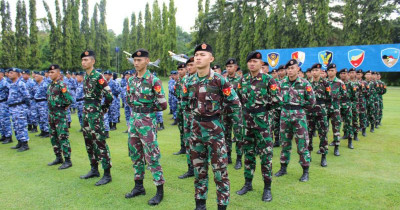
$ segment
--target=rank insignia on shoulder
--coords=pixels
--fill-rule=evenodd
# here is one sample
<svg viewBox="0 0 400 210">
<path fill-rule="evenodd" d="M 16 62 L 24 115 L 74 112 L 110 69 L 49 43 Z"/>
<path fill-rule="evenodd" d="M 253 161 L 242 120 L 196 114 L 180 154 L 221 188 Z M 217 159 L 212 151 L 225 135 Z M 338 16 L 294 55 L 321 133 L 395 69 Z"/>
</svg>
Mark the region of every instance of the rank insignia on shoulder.
<svg viewBox="0 0 400 210">
<path fill-rule="evenodd" d="M 277 84 L 272 84 L 271 86 L 270 84 L 270 89 L 274 91 L 277 89 Z"/>
<path fill-rule="evenodd" d="M 326 87 L 326 91 L 330 92 L 331 90 L 331 88 L 330 87 Z"/>
</svg>

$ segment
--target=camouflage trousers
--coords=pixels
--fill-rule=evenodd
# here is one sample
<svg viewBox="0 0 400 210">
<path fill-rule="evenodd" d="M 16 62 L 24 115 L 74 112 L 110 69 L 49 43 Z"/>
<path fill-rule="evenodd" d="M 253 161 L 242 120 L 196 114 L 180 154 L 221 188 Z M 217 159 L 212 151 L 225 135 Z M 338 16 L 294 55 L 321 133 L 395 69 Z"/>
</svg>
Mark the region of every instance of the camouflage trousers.
<svg viewBox="0 0 400 210">
<path fill-rule="evenodd" d="M 375 124 L 379 123 L 379 117 L 380 105 L 379 100 L 379 96 L 378 94 L 374 101 L 375 113 Z"/>
<path fill-rule="evenodd" d="M 0 102 L 0 133 L 2 137 L 11 137 L 12 135 L 12 131 L 10 117 L 10 113 L 8 105 L 7 106 L 6 102 Z"/>
<path fill-rule="evenodd" d="M 280 123 L 281 109 L 275 109 L 273 113 L 273 117 L 272 128 L 273 131 L 272 131 L 275 138 L 279 140 L 280 138 Z"/>
<path fill-rule="evenodd" d="M 378 122 L 379 122 L 382 120 L 383 114 L 383 100 L 382 95 L 379 95 L 378 105 L 379 103 L 378 116 L 377 114 L 378 118 Z"/>
<path fill-rule="evenodd" d="M 354 135 L 352 127 L 352 106 L 351 102 L 343 102 L 341 105 L 341 106 L 340 110 L 343 123 L 343 127 L 344 135 L 349 137 L 350 138 L 354 138 Z"/>
<path fill-rule="evenodd" d="M 270 122 L 267 118 L 269 117 L 264 111 L 259 113 L 244 113 L 243 126 L 244 128 L 243 139 L 244 165 L 244 177 L 247 179 L 253 179 L 256 166 L 256 156 L 260 155 L 261 169 L 262 176 L 264 181 L 272 182 L 272 168 L 273 146 L 272 136 Z"/>
<path fill-rule="evenodd" d="M 39 121 L 39 126 L 41 131 L 48 132 L 49 132 L 49 117 L 48 106 L 47 101 L 39 101 L 41 102 L 36 102 L 36 107 L 37 115 L 39 118 L 38 123 Z"/>
<path fill-rule="evenodd" d="M 359 112 L 359 126 L 362 130 L 362 128 L 366 128 L 367 126 L 367 113 L 366 100 L 363 96 L 359 101 L 359 109 L 360 107 Z"/>
<path fill-rule="evenodd" d="M 110 124 L 108 124 L 112 121 L 110 121 L 110 117 L 108 116 L 110 116 L 109 112 L 107 113 L 105 113 L 104 116 L 104 131 L 110 131 Z"/>
<path fill-rule="evenodd" d="M 193 115 L 189 112 L 191 111 L 184 111 L 183 117 L 184 125 L 184 137 L 183 137 L 186 150 L 187 163 L 189 166 L 193 166 L 191 159 L 190 140 L 191 142 L 191 128 L 193 117 Z"/>
<path fill-rule="evenodd" d="M 83 134 L 85 141 L 86 148 L 91 165 L 96 165 L 100 160 L 102 165 L 103 169 L 108 169 L 112 167 L 110 152 L 109 148 L 106 142 L 104 128 L 104 123 L 103 118 L 104 112 L 100 111 L 100 107 L 93 104 L 84 104 L 83 115 Z"/>
<path fill-rule="evenodd" d="M 27 112 L 26 114 L 27 106 L 24 104 L 20 105 L 14 106 L 13 107 L 9 107 L 9 110 L 11 114 L 12 123 L 14 132 L 15 132 L 16 139 L 21 142 L 28 142 L 29 140 L 28 132 L 27 127 L 28 123 L 27 122 Z"/>
<path fill-rule="evenodd" d="M 376 123 L 375 122 L 376 111 L 375 102 L 374 103 L 375 98 L 371 96 L 368 98 L 367 99 L 367 115 L 368 121 L 367 121 L 369 125 L 372 124 Z"/>
<path fill-rule="evenodd" d="M 292 140 L 294 135 L 297 147 L 297 152 L 300 156 L 299 163 L 303 166 L 309 166 L 310 162 L 310 154 L 308 148 L 309 141 L 307 120 L 305 111 L 303 109 L 299 110 L 288 110 L 283 108 L 281 112 L 280 126 L 280 133 L 282 149 L 280 159 L 280 164 L 289 164 L 292 147 Z"/>
<path fill-rule="evenodd" d="M 243 126 L 239 122 L 243 121 L 239 118 L 241 118 L 241 114 L 237 115 L 228 114 L 224 114 L 222 117 L 223 122 L 225 130 L 224 131 L 225 141 L 227 145 L 228 153 L 232 153 L 233 142 L 236 142 L 236 146 L 235 150 L 237 155 L 242 156 L 243 152 L 242 151 L 242 132 Z M 233 128 L 234 138 L 232 138 L 232 130 Z"/>
<path fill-rule="evenodd" d="M 352 104 L 352 124 L 351 128 L 353 129 L 353 133 L 355 134 L 359 132 L 358 122 L 359 114 L 359 108 L 358 104 L 359 105 L 357 101 L 353 101 Z"/>
<path fill-rule="evenodd" d="M 56 156 L 61 156 L 62 153 L 65 159 L 66 158 L 70 158 L 71 156 L 71 150 L 69 138 L 69 133 L 67 119 L 66 117 L 67 111 L 55 111 L 57 112 L 50 111 L 49 114 L 50 139 L 53 147 L 54 152 Z"/>
<path fill-rule="evenodd" d="M 184 116 L 182 108 L 180 104 L 179 103 L 176 112 L 176 119 L 178 123 L 178 127 L 180 136 L 180 147 L 182 151 L 185 147 L 184 136 Z"/>
<path fill-rule="evenodd" d="M 340 136 L 341 120 L 340 109 L 338 108 L 334 108 L 333 105 L 329 104 L 327 104 L 328 118 L 328 132 L 329 130 L 329 119 L 331 122 L 333 134 L 333 140 L 334 144 L 339 146 L 340 144 Z"/>
<path fill-rule="evenodd" d="M 226 144 L 224 139 L 223 126 L 219 119 L 208 122 L 200 122 L 194 119 L 192 122 L 192 132 L 190 144 L 191 154 L 191 159 L 194 167 L 195 181 L 194 179 L 195 191 L 195 199 L 207 199 L 208 189 L 208 170 L 209 160 L 211 160 L 211 164 L 214 176 L 214 180 L 216 187 L 217 201 L 218 205 L 228 205 L 230 198 L 230 183 L 227 170 L 228 160 Z"/>
<path fill-rule="evenodd" d="M 83 101 L 78 101 L 80 102 L 76 102 L 76 105 L 78 117 L 80 124 L 81 127 L 83 127 Z"/>
<path fill-rule="evenodd" d="M 313 151 L 313 131 L 318 131 L 318 135 L 320 140 L 319 147 L 319 151 L 323 154 L 328 154 L 328 141 L 327 137 L 328 129 L 328 120 L 327 116 L 326 111 L 324 112 L 313 113 L 310 117 L 308 126 L 309 142 L 309 151 Z"/>
<path fill-rule="evenodd" d="M 149 113 L 140 113 L 132 112 L 129 129 L 129 139 L 128 143 L 129 153 L 131 159 L 133 163 L 133 167 L 135 171 L 134 180 L 143 180 L 145 173 L 145 165 L 147 161 L 151 172 L 153 177 L 153 181 L 156 186 L 163 185 L 165 181 L 162 168 L 160 164 L 161 153 L 160 152 L 157 140 L 157 129 L 156 114 L 155 112 Z"/>
<path fill-rule="evenodd" d="M 109 110 L 108 112 L 108 116 L 109 122 L 116 123 L 118 123 L 118 118 L 120 115 L 120 104 L 118 96 L 115 96 L 114 94 L 113 98 L 114 98 L 111 105 Z"/>
<path fill-rule="evenodd" d="M 33 99 L 31 99 L 30 102 L 30 107 L 27 107 L 28 111 L 27 109 L 27 124 L 30 124 L 36 126 L 38 122 L 38 113 L 36 107 L 36 101 Z"/>
<path fill-rule="evenodd" d="M 127 127 L 129 127 L 130 122 L 131 110 L 130 106 L 125 102 L 124 110 L 126 122 Z"/>
</svg>

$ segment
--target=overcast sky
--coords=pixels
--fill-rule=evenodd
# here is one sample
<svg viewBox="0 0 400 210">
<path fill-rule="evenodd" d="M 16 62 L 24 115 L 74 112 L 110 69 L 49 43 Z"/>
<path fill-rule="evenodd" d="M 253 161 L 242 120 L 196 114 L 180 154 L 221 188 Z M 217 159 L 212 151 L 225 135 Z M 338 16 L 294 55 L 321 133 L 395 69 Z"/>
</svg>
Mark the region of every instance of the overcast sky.
<svg viewBox="0 0 400 210">
<path fill-rule="evenodd" d="M 151 10 L 152 8 L 153 0 L 107 0 L 107 25 L 108 29 L 112 29 L 116 34 L 122 33 L 123 23 L 124 18 L 129 17 L 134 11 L 137 15 L 141 11 L 144 13 L 146 3 L 149 2 Z M 193 26 L 197 15 L 197 6 L 198 0 L 175 0 L 175 7 L 177 8 L 176 19 L 177 25 L 182 27 L 185 31 L 189 32 Z M 47 16 L 46 12 L 44 8 L 42 0 L 37 0 L 37 17 L 40 18 Z M 15 25 L 16 5 L 17 0 L 7 0 L 10 3 L 13 22 Z M 91 19 L 93 13 L 93 9 L 95 4 L 100 2 L 100 0 L 89 0 L 89 15 Z M 53 11 L 53 19 L 55 16 L 55 0 L 45 0 Z M 158 0 L 161 10 L 164 1 L 169 6 L 169 0 Z M 29 0 L 25 0 L 26 5 L 29 7 Z M 209 1 L 213 4 L 216 0 Z M 62 0 L 59 0 L 61 6 Z M 27 8 L 28 12 L 29 15 L 29 9 Z"/>
</svg>

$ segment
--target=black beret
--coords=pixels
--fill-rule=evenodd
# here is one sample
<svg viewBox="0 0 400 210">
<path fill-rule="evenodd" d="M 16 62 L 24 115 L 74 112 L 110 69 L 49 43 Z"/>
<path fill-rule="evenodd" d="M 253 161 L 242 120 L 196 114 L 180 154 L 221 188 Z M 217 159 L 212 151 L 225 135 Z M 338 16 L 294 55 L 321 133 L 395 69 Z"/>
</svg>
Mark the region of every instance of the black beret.
<svg viewBox="0 0 400 210">
<path fill-rule="evenodd" d="M 124 76 L 128 74 L 130 75 L 131 71 L 130 73 L 130 70 L 128 70 L 123 73 Z"/>
<path fill-rule="evenodd" d="M 186 63 L 179 63 L 177 68 L 180 69 L 181 68 L 185 68 L 186 67 Z"/>
<path fill-rule="evenodd" d="M 316 63 L 313 65 L 312 66 L 310 69 L 319 68 L 321 68 L 322 65 L 320 63 Z"/>
<path fill-rule="evenodd" d="M 348 73 L 347 68 L 344 68 L 340 70 L 339 73 L 347 73 L 347 71 Z"/>
<path fill-rule="evenodd" d="M 356 73 L 356 69 L 355 68 L 351 68 L 347 71 L 350 72 L 355 71 Z"/>
<path fill-rule="evenodd" d="M 242 71 L 240 67 L 241 66 L 238 66 L 237 71 Z"/>
<path fill-rule="evenodd" d="M 229 58 L 226 62 L 225 66 L 226 64 L 226 66 L 232 64 L 237 64 L 237 63 L 236 59 L 232 58 Z"/>
<path fill-rule="evenodd" d="M 285 66 L 284 65 L 280 65 L 277 70 L 280 71 L 278 70 L 285 69 Z"/>
<path fill-rule="evenodd" d="M 368 70 L 364 73 L 372 73 L 372 71 L 370 70 Z"/>
<path fill-rule="evenodd" d="M 193 56 L 191 57 L 186 61 L 186 65 L 190 63 L 194 62 L 194 57 Z"/>
<path fill-rule="evenodd" d="M 103 74 L 113 75 L 111 74 L 113 74 L 110 70 L 106 70 Z"/>
<path fill-rule="evenodd" d="M 76 75 L 79 76 L 77 75 L 84 76 L 85 72 L 77 72 Z"/>
<path fill-rule="evenodd" d="M 295 59 L 292 59 L 290 60 L 286 63 L 285 68 L 287 68 L 293 65 L 299 64 L 297 63 L 299 62 Z"/>
<path fill-rule="evenodd" d="M 359 73 L 363 73 L 363 70 L 361 69 L 359 69 L 355 72 Z"/>
<path fill-rule="evenodd" d="M 246 60 L 246 63 L 250 61 L 252 59 L 258 59 L 262 60 L 262 56 L 260 52 L 254 51 L 253 51 L 249 53 Z"/>
<path fill-rule="evenodd" d="M 208 52 L 213 53 L 212 47 L 209 45 L 205 43 L 203 43 L 197 46 L 196 47 L 194 51 L 194 55 L 197 51 L 204 51 Z"/>
<path fill-rule="evenodd" d="M 268 62 L 264 61 L 262 62 L 264 62 L 263 66 L 269 66 Z"/>
<path fill-rule="evenodd" d="M 337 64 L 332 63 L 327 66 L 327 70 L 338 67 L 335 65 Z"/>
<path fill-rule="evenodd" d="M 307 68 L 306 71 L 307 72 L 311 72 L 311 68 Z"/>
<path fill-rule="evenodd" d="M 84 51 L 81 55 L 81 58 L 86 57 L 87 57 L 91 56 L 95 58 L 95 55 L 94 51 L 90 50 L 86 50 L 88 51 Z"/>
<path fill-rule="evenodd" d="M 378 73 L 376 72 L 372 72 L 372 75 L 376 75 Z"/>
<path fill-rule="evenodd" d="M 220 66 L 218 65 L 214 65 L 212 68 L 213 70 L 218 69 L 220 69 Z"/>
<path fill-rule="evenodd" d="M 50 71 L 51 70 L 60 69 L 59 65 L 55 64 L 54 64 L 50 65 L 50 66 L 48 70 Z"/>
<path fill-rule="evenodd" d="M 149 52 L 147 50 L 143 49 L 139 49 L 137 50 L 132 54 L 132 58 L 139 57 L 149 57 Z"/>
<path fill-rule="evenodd" d="M 273 73 L 277 73 L 277 69 L 274 69 L 270 72 Z"/>
</svg>

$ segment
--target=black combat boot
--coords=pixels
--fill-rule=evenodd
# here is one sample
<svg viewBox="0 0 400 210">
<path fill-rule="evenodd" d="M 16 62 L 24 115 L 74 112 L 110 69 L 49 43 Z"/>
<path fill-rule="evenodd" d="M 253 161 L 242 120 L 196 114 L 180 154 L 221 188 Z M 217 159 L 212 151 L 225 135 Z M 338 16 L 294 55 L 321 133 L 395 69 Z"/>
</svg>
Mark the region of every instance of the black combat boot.
<svg viewBox="0 0 400 210">
<path fill-rule="evenodd" d="M 60 170 L 66 169 L 72 167 L 72 163 L 70 158 L 65 158 L 65 162 L 57 169 Z"/>
<path fill-rule="evenodd" d="M 366 136 L 366 128 L 362 128 L 362 134 L 365 138 Z"/>
<path fill-rule="evenodd" d="M 321 166 L 323 167 L 327 167 L 327 165 L 326 154 L 322 154 L 321 161 Z"/>
<path fill-rule="evenodd" d="M 373 133 L 374 133 L 374 124 L 371 124 L 370 132 Z"/>
<path fill-rule="evenodd" d="M 28 142 L 24 142 L 20 143 L 22 144 L 20 148 L 19 147 L 18 152 L 22 152 L 26 151 L 30 149 L 28 145 Z"/>
<path fill-rule="evenodd" d="M 379 129 L 379 123 L 375 123 L 375 128 Z"/>
<path fill-rule="evenodd" d="M 32 125 L 30 124 L 28 124 L 28 131 L 31 131 L 32 129 Z"/>
<path fill-rule="evenodd" d="M 87 179 L 95 177 L 100 177 L 100 175 L 98 169 L 98 164 L 93 164 L 95 165 L 91 165 L 91 170 L 85 175 L 80 176 L 81 179 Z"/>
<path fill-rule="evenodd" d="M 125 198 L 131 198 L 141 195 L 146 195 L 146 193 L 145 189 L 143 185 L 143 180 L 135 180 L 135 186 L 129 194 L 128 192 L 125 196 Z"/>
<path fill-rule="evenodd" d="M 309 143 L 308 149 L 311 153 L 313 150 L 313 141 L 311 140 L 313 140 L 311 136 Z"/>
<path fill-rule="evenodd" d="M 236 163 L 234 167 L 237 171 L 238 170 L 241 169 L 242 165 L 242 160 L 241 162 L 242 156 L 243 155 L 237 155 Z"/>
<path fill-rule="evenodd" d="M 278 135 L 277 137 L 276 135 L 275 140 L 273 147 L 280 147 L 280 140 Z"/>
<path fill-rule="evenodd" d="M 284 175 L 287 174 L 287 164 L 282 164 L 281 162 L 281 167 L 279 171 L 274 175 L 277 177 L 279 177 Z"/>
<path fill-rule="evenodd" d="M 159 125 L 158 130 L 164 130 L 165 129 L 164 124 L 165 123 L 160 123 L 160 127 Z"/>
<path fill-rule="evenodd" d="M 264 183 L 264 191 L 262 197 L 262 201 L 267 202 L 268 202 L 272 201 L 271 186 L 271 181 L 269 180 L 265 180 Z"/>
<path fill-rule="evenodd" d="M 349 138 L 348 139 L 348 148 L 350 149 L 354 149 L 352 142 L 353 139 L 351 137 Z"/>
<path fill-rule="evenodd" d="M 44 132 L 41 130 L 41 132 L 37 135 L 34 136 L 38 137 L 42 137 Z"/>
<path fill-rule="evenodd" d="M 196 199 L 195 202 L 196 202 L 196 206 L 195 210 L 206 210 L 206 200 L 204 199 Z"/>
<path fill-rule="evenodd" d="M 111 172 L 110 173 L 110 168 L 106 169 L 104 171 L 103 177 L 94 185 L 99 186 L 107 184 L 112 181 Z"/>
<path fill-rule="evenodd" d="M 118 121 L 116 122 L 120 123 L 120 117 L 118 117 Z"/>
<path fill-rule="evenodd" d="M 49 132 L 43 132 L 43 136 L 42 134 L 41 138 L 46 138 L 50 137 L 50 136 Z"/>
<path fill-rule="evenodd" d="M 303 166 L 303 173 L 300 179 L 298 180 L 301 182 L 307 182 L 309 179 L 309 166 Z"/>
<path fill-rule="evenodd" d="M 12 137 L 11 135 L 10 137 L 6 137 L 4 141 L 3 140 L 2 144 L 8 144 L 13 142 Z"/>
<path fill-rule="evenodd" d="M 52 162 L 47 164 L 49 165 L 47 166 L 54 166 L 52 165 L 62 164 L 64 162 L 61 156 L 61 153 L 60 155 L 56 155 L 56 159 Z"/>
<path fill-rule="evenodd" d="M 110 138 L 109 133 L 109 131 L 105 131 L 105 136 L 106 138 Z"/>
<path fill-rule="evenodd" d="M 6 139 L 5 135 L 4 137 L 3 135 L 0 140 L 2 142 Z"/>
<path fill-rule="evenodd" d="M 247 193 L 248 191 L 252 191 L 253 190 L 252 185 L 252 179 L 247 179 L 246 177 L 245 182 L 245 183 L 241 190 L 237 191 L 236 193 L 239 195 L 243 195 Z"/>
<path fill-rule="evenodd" d="M 354 135 L 354 139 L 355 141 L 359 141 L 358 134 L 358 132 L 355 132 Z"/>
<path fill-rule="evenodd" d="M 37 133 L 38 132 L 37 125 L 32 125 L 31 132 L 32 133 Z"/>
<path fill-rule="evenodd" d="M 18 141 L 17 145 L 16 145 L 10 148 L 13 149 L 17 149 L 21 148 L 22 144 L 22 142 L 20 141 Z M 4 143 L 4 142 L 3 141 L 3 143 Z"/>
<path fill-rule="evenodd" d="M 177 119 L 174 119 L 174 122 L 170 125 L 177 125 L 178 124 Z"/>
<path fill-rule="evenodd" d="M 68 128 L 71 128 L 71 122 L 68 122 Z"/>
<path fill-rule="evenodd" d="M 156 205 L 157 205 L 162 201 L 164 193 L 163 185 L 159 185 L 158 187 L 157 185 L 157 191 L 155 196 L 148 201 L 148 204 L 153 206 Z"/>
<path fill-rule="evenodd" d="M 218 208 L 216 209 L 221 210 L 226 210 L 227 209 L 227 205 L 218 205 Z"/>
<path fill-rule="evenodd" d="M 339 149 L 339 145 L 335 145 L 334 152 L 334 156 L 340 156 Z"/>
<path fill-rule="evenodd" d="M 194 175 L 194 168 L 190 165 L 188 165 L 188 171 L 182 175 L 177 178 L 182 179 L 183 179 L 191 177 L 195 176 Z"/>
<path fill-rule="evenodd" d="M 344 136 L 340 139 L 348 139 L 348 134 L 344 134 Z"/>
<path fill-rule="evenodd" d="M 228 152 L 228 164 L 232 164 L 231 152 Z"/>
<path fill-rule="evenodd" d="M 110 126 L 110 130 L 116 130 L 116 123 L 112 123 L 111 121 Z"/>
<path fill-rule="evenodd" d="M 181 149 L 177 152 L 172 154 L 177 155 L 186 154 L 186 150 L 184 146 L 183 148 L 181 145 Z"/>
</svg>

